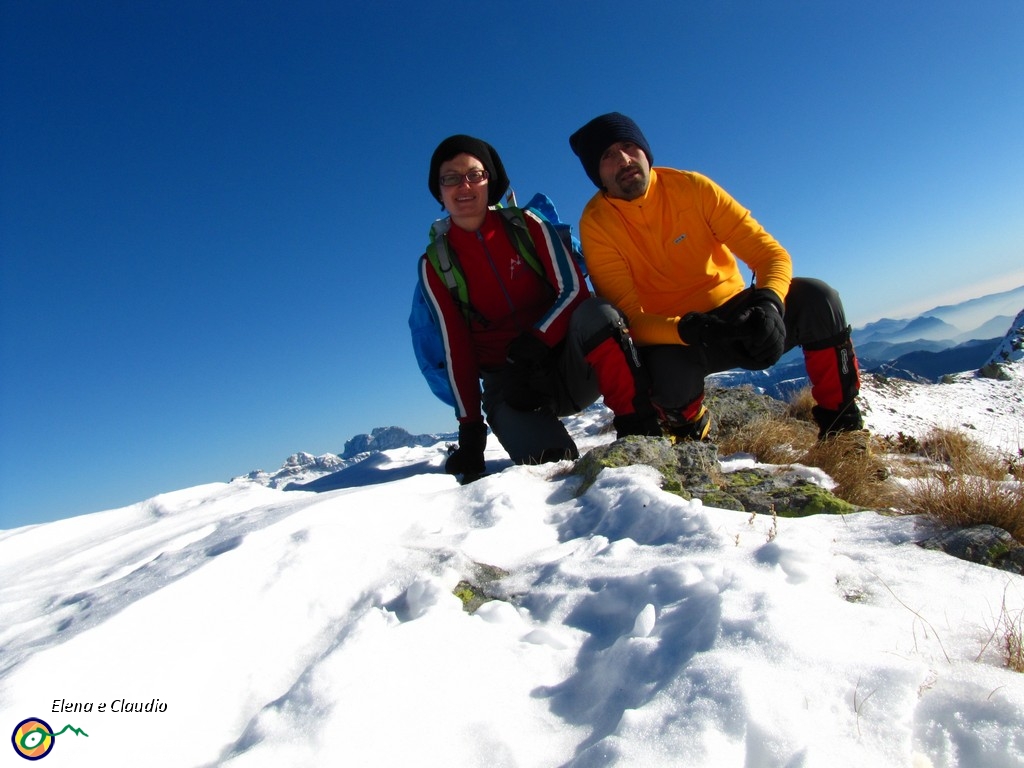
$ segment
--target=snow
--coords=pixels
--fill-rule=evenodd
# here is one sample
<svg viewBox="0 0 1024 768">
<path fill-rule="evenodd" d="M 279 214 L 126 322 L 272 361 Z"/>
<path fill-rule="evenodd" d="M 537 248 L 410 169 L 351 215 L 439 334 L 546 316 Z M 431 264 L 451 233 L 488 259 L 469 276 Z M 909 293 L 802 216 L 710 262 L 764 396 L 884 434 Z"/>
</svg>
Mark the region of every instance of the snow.
<svg viewBox="0 0 1024 768">
<path fill-rule="evenodd" d="M 186 489 L 115 510 L 0 532 L 0 723 L 11 732 L 27 717 L 41 718 L 59 733 L 45 765 L 256 768 L 266 766 L 858 766 L 1024 766 L 1024 676 L 1003 666 L 999 622 L 1024 612 L 1024 578 L 917 547 L 928 527 L 919 519 L 869 513 L 779 520 L 703 506 L 659 490 L 657 473 L 643 466 L 605 470 L 582 496 L 568 464 L 512 467 L 492 437 L 488 450 L 489 476 L 464 488 L 441 472 L 444 444 L 376 453 L 369 471 L 349 466 L 346 486 L 321 493 L 278 490 L 246 478 Z M 869 426 L 877 432 L 918 431 L 931 422 L 968 423 L 993 446 L 1017 450 L 1021 443 L 1020 379 L 998 382 L 964 377 L 960 384 L 864 387 Z M 508 572 L 489 587 L 500 596 L 469 615 L 452 591 L 462 578 L 479 583 L 479 562 Z M 611 438 L 598 430 L 608 413 L 591 410 L 569 422 L 583 450 Z M 0 764 L 18 764 L 9 751 Z"/>
<path fill-rule="evenodd" d="M 950 375 L 947 383 L 924 385 L 895 378 L 879 381 L 869 375 L 863 377 L 861 401 L 866 426 L 875 434 L 894 435 L 901 433 L 921 437 L 931 428 L 937 428 L 962 431 L 977 441 L 1014 456 L 1024 447 L 1024 364 L 1017 362 L 1003 367 L 1009 381 L 981 377 L 972 372 Z"/>
</svg>

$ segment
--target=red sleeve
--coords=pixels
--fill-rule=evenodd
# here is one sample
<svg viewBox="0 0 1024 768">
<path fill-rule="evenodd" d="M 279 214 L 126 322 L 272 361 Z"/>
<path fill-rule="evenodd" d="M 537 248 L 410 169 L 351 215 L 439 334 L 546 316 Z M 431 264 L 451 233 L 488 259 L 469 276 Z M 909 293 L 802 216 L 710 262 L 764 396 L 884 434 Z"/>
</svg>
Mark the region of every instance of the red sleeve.
<svg viewBox="0 0 1024 768">
<path fill-rule="evenodd" d="M 461 311 L 456 304 L 443 281 L 439 277 L 427 258 L 423 256 L 420 261 L 421 276 L 426 290 L 426 298 L 439 322 L 446 358 L 446 365 L 455 398 L 455 411 L 459 422 L 482 420 L 479 368 L 471 341 L 468 325 Z"/>
</svg>

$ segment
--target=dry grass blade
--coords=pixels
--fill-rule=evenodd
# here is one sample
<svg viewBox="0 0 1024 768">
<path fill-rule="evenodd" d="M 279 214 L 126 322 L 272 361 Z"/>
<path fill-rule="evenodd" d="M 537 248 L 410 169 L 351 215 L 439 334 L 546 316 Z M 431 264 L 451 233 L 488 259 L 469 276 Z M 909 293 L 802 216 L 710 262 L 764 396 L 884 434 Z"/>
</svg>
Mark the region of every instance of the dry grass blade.
<svg viewBox="0 0 1024 768">
<path fill-rule="evenodd" d="M 1020 673 L 1024 672 L 1024 612 L 1018 612 L 1015 618 L 1010 615 L 1004 605 L 1002 618 L 1005 630 L 1003 639 L 1006 664 L 1009 669 Z"/>
<path fill-rule="evenodd" d="M 835 495 L 858 506 L 881 510 L 885 510 L 899 505 L 902 495 L 899 487 L 889 481 L 890 470 L 884 461 L 872 449 L 870 437 L 865 433 L 850 433 L 813 444 L 802 459 L 802 463 L 820 468 L 836 481 Z"/>
</svg>

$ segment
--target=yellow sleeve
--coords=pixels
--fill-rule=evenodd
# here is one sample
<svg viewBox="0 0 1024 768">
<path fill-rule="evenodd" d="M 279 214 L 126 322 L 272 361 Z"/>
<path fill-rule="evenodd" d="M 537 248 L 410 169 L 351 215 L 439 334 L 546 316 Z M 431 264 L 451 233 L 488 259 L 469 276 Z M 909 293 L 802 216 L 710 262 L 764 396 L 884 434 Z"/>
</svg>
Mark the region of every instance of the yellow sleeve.
<svg viewBox="0 0 1024 768">
<path fill-rule="evenodd" d="M 705 218 L 716 238 L 755 273 L 757 288 L 771 288 L 784 302 L 788 293 L 792 275 L 792 260 L 785 248 L 741 205 L 722 188 L 709 178 L 696 174 L 691 174 L 699 183 Z"/>
</svg>

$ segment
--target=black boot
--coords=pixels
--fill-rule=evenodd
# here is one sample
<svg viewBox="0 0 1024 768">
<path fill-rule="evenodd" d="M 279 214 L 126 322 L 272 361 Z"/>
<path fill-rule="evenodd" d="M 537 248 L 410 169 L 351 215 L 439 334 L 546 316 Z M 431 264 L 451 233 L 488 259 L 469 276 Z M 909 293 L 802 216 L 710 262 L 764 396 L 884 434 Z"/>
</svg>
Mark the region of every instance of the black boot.
<svg viewBox="0 0 1024 768">
<path fill-rule="evenodd" d="M 827 409 L 817 405 L 812 408 L 812 415 L 819 428 L 819 441 L 847 432 L 859 431 L 864 429 L 862 414 L 855 402 L 851 401 L 836 410 Z"/>
<path fill-rule="evenodd" d="M 711 424 L 710 413 L 705 405 L 701 405 L 699 412 L 693 419 L 687 420 L 680 418 L 674 419 L 669 416 L 664 423 L 665 430 L 673 443 L 688 441 L 702 441 L 707 439 Z"/>
<path fill-rule="evenodd" d="M 620 439 L 631 435 L 661 437 L 662 433 L 661 427 L 655 413 L 652 411 L 646 414 L 634 413 L 617 416 L 612 420 L 616 431 L 616 439 Z"/>
</svg>

